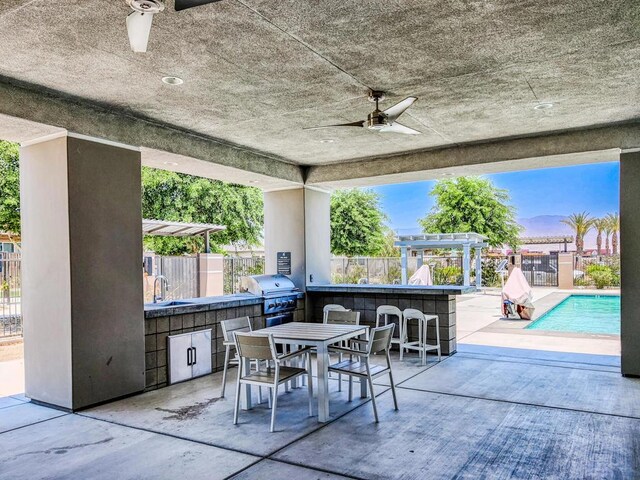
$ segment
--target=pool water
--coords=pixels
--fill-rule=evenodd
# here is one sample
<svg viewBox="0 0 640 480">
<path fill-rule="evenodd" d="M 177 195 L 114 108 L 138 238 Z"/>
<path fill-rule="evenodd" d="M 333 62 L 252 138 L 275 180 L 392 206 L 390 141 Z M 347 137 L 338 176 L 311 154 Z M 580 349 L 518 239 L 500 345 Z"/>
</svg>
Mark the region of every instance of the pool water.
<svg viewBox="0 0 640 480">
<path fill-rule="evenodd" d="M 527 329 L 553 331 L 620 335 L 620 296 L 576 295 L 571 295 L 537 320 L 526 327 Z"/>
</svg>

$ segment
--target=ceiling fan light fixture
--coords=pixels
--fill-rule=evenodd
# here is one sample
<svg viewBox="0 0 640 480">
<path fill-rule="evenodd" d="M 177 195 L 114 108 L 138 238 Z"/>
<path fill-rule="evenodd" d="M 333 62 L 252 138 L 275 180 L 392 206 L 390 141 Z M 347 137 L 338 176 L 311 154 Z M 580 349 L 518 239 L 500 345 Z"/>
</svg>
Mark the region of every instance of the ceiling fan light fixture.
<svg viewBox="0 0 640 480">
<path fill-rule="evenodd" d="M 142 13 L 149 13 L 154 14 L 163 11 L 165 7 L 164 3 L 160 0 L 126 0 L 126 3 L 135 11 Z"/>
<path fill-rule="evenodd" d="M 553 103 L 547 102 L 543 102 L 545 103 L 540 103 L 534 106 L 534 109 L 537 110 L 544 110 L 552 108 L 554 105 Z"/>
<path fill-rule="evenodd" d="M 138 52 L 142 53 L 146 52 L 152 24 L 153 17 L 153 13 L 142 13 L 138 11 L 133 11 L 126 17 L 126 23 L 129 40 L 131 48 L 134 52 Z"/>
</svg>

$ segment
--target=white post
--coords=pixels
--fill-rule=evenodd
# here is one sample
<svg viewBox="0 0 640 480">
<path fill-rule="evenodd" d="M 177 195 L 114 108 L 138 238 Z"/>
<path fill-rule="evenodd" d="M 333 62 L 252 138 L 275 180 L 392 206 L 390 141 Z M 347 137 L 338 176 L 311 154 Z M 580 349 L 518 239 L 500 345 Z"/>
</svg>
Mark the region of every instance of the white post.
<svg viewBox="0 0 640 480">
<path fill-rule="evenodd" d="M 424 250 L 420 250 L 418 251 L 417 262 L 417 267 L 418 269 L 423 265 L 424 261 Z"/>
<path fill-rule="evenodd" d="M 481 248 L 477 248 L 475 249 L 476 259 L 476 287 L 481 289 L 482 285 L 482 258 L 481 254 L 482 250 Z"/>
<path fill-rule="evenodd" d="M 463 247 L 463 286 L 470 286 L 470 245 L 466 243 Z"/>
<path fill-rule="evenodd" d="M 407 247 L 402 245 L 401 250 L 401 284 L 406 285 L 408 281 L 407 274 Z"/>
</svg>

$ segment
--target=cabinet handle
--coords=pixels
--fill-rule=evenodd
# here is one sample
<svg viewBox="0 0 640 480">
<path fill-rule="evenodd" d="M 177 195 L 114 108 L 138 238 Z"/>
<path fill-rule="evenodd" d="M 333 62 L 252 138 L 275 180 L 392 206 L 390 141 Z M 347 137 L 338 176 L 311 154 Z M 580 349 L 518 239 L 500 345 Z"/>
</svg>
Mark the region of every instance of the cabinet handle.
<svg viewBox="0 0 640 480">
<path fill-rule="evenodd" d="M 191 358 L 191 348 L 190 346 L 187 350 L 187 364 L 188 366 L 192 365 Z"/>
<path fill-rule="evenodd" d="M 193 356 L 192 364 L 196 364 L 197 362 L 197 348 L 192 346 Z"/>
</svg>

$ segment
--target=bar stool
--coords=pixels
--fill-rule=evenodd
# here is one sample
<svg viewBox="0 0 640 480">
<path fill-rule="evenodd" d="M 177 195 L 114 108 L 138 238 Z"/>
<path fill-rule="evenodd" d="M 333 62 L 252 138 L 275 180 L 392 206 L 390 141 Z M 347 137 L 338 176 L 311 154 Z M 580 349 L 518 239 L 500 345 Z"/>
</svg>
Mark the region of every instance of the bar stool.
<svg viewBox="0 0 640 480">
<path fill-rule="evenodd" d="M 398 338 L 391 338 L 391 344 L 401 345 L 407 341 L 406 335 L 406 331 L 403 327 L 403 315 L 401 310 L 397 307 L 389 305 L 381 305 L 376 310 L 376 328 L 381 327 L 381 320 L 385 321 L 382 326 L 386 326 L 389 322 L 391 317 L 398 317 L 398 330 L 399 334 Z M 400 359 L 402 362 L 403 356 L 403 349 L 400 347 Z M 391 320 L 392 324 L 393 320 Z"/>
<path fill-rule="evenodd" d="M 439 329 L 439 319 L 437 315 L 426 315 L 422 312 L 416 309 L 409 308 L 403 311 L 403 329 L 407 341 L 400 345 L 401 351 L 403 348 L 420 351 L 421 364 L 426 365 L 426 351 L 437 350 L 438 356 L 438 361 L 441 361 L 441 351 Z M 408 320 L 418 320 L 418 341 L 408 342 Z M 436 333 L 436 345 L 427 344 L 427 326 L 429 321 L 435 321 Z"/>
</svg>

